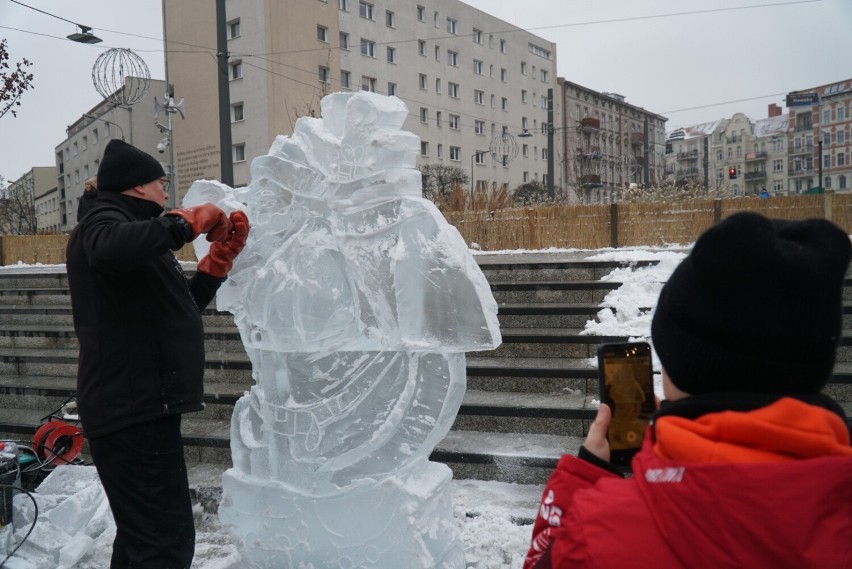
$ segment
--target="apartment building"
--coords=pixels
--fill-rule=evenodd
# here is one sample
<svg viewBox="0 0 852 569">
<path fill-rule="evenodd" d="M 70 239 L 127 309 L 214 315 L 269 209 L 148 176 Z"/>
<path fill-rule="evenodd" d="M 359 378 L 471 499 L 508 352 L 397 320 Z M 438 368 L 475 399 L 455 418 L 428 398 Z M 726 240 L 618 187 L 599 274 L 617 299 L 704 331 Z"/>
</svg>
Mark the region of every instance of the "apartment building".
<svg viewBox="0 0 852 569">
<path fill-rule="evenodd" d="M 560 169 L 568 201 L 578 201 L 584 203 L 610 203 L 619 201 L 622 192 L 632 184 L 651 185 L 658 183 L 665 175 L 665 162 L 664 158 L 666 137 L 665 126 L 667 118 L 628 103 L 623 95 L 597 91 L 560 78 L 562 100 L 560 105 L 564 110 L 560 138 L 564 153 Z"/>
<path fill-rule="evenodd" d="M 790 114 L 788 135 L 789 175 L 792 193 L 810 192 L 820 187 L 840 191 L 848 191 L 852 185 L 852 144 L 850 138 L 852 127 L 852 78 L 842 81 L 790 93 L 786 98 Z"/>
<path fill-rule="evenodd" d="M 787 156 L 787 136 L 789 116 L 780 114 L 781 108 L 773 104 L 769 106 L 769 114 L 767 118 L 754 121 L 742 113 L 736 113 L 731 117 L 678 129 L 670 133 L 666 142 L 666 174 L 668 181 L 678 184 L 700 184 L 712 191 L 725 192 L 732 196 L 745 195 L 780 195 L 788 192 L 786 172 Z"/>
<path fill-rule="evenodd" d="M 60 231 L 68 231 L 76 225 L 76 213 L 85 180 L 96 175 L 104 149 L 109 140 L 116 138 L 121 139 L 155 156 L 160 157 L 165 171 L 169 171 L 167 154 L 156 149 L 164 137 L 154 123 L 154 97 L 163 100 L 166 87 L 165 81 L 151 79 L 148 91 L 144 98 L 133 106 L 118 106 L 105 99 L 81 116 L 66 129 L 67 138 L 55 147 L 56 164 L 54 173 L 58 207 L 58 227 Z"/>
<path fill-rule="evenodd" d="M 5 210 L 6 214 L 0 220 L 0 233 L 21 234 L 28 234 L 36 232 L 55 232 L 59 230 L 58 219 L 59 204 L 56 195 L 56 179 L 53 167 L 33 167 L 16 180 L 9 184 L 4 195 L 0 198 L 10 200 L 12 206 Z"/>
<path fill-rule="evenodd" d="M 233 162 L 234 185 L 249 183 L 251 159 L 266 154 L 276 135 L 290 135 L 299 116 L 320 116 L 320 99 L 330 92 L 368 90 L 401 98 L 410 112 L 403 127 L 422 139 L 418 165 L 437 164 L 456 167 L 469 174 L 479 188 L 491 183 L 512 188 L 535 178 L 546 183 L 548 152 L 562 153 L 561 148 L 548 149 L 546 132 L 539 125 L 549 125 L 547 90 L 556 88 L 556 45 L 456 0 L 294 0 L 283 3 L 271 1 L 227 0 L 224 18 L 227 59 L 215 55 L 217 20 L 214 3 L 201 0 L 164 0 L 164 24 L 167 47 L 167 73 L 178 97 L 186 98 L 186 120 L 177 122 L 174 133 L 179 196 L 195 178 L 220 178 L 222 155 Z M 226 73 L 231 152 L 221 152 L 217 82 L 220 69 Z M 557 108 L 552 122 L 562 119 Z"/>
</svg>

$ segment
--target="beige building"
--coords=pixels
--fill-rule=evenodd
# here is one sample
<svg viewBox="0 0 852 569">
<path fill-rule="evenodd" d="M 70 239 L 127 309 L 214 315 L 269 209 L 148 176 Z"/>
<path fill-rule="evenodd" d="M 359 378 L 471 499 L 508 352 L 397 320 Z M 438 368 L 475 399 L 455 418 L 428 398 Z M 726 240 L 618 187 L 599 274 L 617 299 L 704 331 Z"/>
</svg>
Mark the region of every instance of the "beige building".
<svg viewBox="0 0 852 569">
<path fill-rule="evenodd" d="M 58 221 L 59 204 L 56 195 L 56 179 L 53 167 L 33 167 L 16 180 L 9 184 L 4 195 L 0 199 L 9 200 L 0 210 L 2 214 L 0 218 L 0 233 L 17 234 L 31 234 L 37 232 L 55 232 L 59 230 Z"/>
<path fill-rule="evenodd" d="M 154 98 L 163 101 L 166 85 L 164 81 L 151 80 L 148 91 L 144 98 L 134 105 L 126 107 L 118 106 L 105 100 L 85 113 L 66 129 L 67 138 L 55 147 L 56 167 L 54 177 L 58 195 L 58 222 L 60 231 L 68 231 L 76 225 L 76 215 L 85 180 L 96 175 L 105 146 L 112 139 L 121 139 L 160 159 L 164 169 L 168 173 L 168 155 L 164 152 L 159 152 L 158 147 L 164 136 L 154 124 Z"/>
<path fill-rule="evenodd" d="M 623 95 L 612 93 L 602 93 L 560 78 L 563 99 L 561 105 L 564 110 L 564 121 L 560 130 L 561 146 L 566 150 L 559 169 L 563 178 L 567 201 L 579 201 L 585 203 L 610 203 L 618 201 L 622 192 L 632 184 L 643 185 L 656 185 L 665 175 L 664 153 L 666 136 L 665 126 L 667 118 L 628 103 Z"/>
<path fill-rule="evenodd" d="M 216 3 L 202 0 L 164 0 L 164 16 L 168 79 L 175 86 L 175 95 L 186 99 L 186 120 L 175 123 L 174 138 L 179 196 L 195 178 L 220 178 L 220 157 L 224 154 L 233 162 L 234 185 L 248 184 L 251 159 L 266 154 L 276 134 L 291 134 L 299 116 L 320 116 L 319 100 L 330 92 L 364 90 L 398 96 L 408 105 L 409 117 L 403 127 L 422 138 L 418 165 L 438 164 L 460 168 L 482 187 L 487 181 L 513 188 L 528 180 L 546 181 L 548 148 L 546 129 L 548 123 L 547 92 L 556 88 L 556 45 L 456 0 L 292 0 L 287 2 L 228 0 L 224 16 L 228 58 L 216 57 Z M 218 71 L 226 72 L 231 153 L 220 153 Z M 562 121 L 558 108 L 553 122 Z M 526 130 L 533 136 L 517 138 Z"/>
</svg>

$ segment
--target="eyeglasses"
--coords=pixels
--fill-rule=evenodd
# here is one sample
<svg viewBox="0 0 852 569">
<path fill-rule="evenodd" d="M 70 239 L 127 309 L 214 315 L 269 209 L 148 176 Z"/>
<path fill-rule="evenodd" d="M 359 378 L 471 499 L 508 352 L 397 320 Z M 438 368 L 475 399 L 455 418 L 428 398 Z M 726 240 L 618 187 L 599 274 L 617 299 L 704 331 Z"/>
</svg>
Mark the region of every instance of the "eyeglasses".
<svg viewBox="0 0 852 569">
<path fill-rule="evenodd" d="M 167 178 L 161 178 L 157 180 L 161 183 L 161 184 L 164 191 L 168 190 L 170 184 L 170 180 Z"/>
</svg>

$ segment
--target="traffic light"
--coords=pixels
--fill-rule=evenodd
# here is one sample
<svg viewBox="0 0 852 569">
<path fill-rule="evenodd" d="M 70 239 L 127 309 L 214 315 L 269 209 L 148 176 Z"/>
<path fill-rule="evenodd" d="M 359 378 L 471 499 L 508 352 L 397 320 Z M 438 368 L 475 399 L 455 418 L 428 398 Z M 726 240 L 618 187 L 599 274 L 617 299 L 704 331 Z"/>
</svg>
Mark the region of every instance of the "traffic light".
<svg viewBox="0 0 852 569">
<path fill-rule="evenodd" d="M 730 169 L 729 167 L 729 179 L 736 179 L 737 177 L 737 170 L 735 167 L 731 167 Z"/>
</svg>

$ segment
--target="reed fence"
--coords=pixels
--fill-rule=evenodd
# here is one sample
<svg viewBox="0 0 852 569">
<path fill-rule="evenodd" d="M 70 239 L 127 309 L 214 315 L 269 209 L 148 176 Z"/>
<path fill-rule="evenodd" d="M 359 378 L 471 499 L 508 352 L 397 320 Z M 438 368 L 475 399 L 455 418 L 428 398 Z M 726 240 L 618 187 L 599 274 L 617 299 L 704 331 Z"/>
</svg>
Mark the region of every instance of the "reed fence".
<svg viewBox="0 0 852 569">
<path fill-rule="evenodd" d="M 794 220 L 810 218 L 825 218 L 833 221 L 848 233 L 852 235 L 852 193 L 837 194 L 827 190 L 826 194 L 759 198 L 713 199 L 671 203 L 628 203 L 605 205 L 570 205 L 515 208 L 490 211 L 444 213 L 447 220 L 458 229 L 468 246 L 485 251 L 560 248 L 592 249 L 610 247 L 658 246 L 693 243 L 704 230 L 726 217 L 740 211 L 754 211 L 770 217 Z M 25 264 L 63 264 L 68 235 L 46 235 L 18 236 L 0 235 L 0 265 Z M 192 246 L 188 244 L 175 254 L 183 261 L 196 261 Z"/>
</svg>

